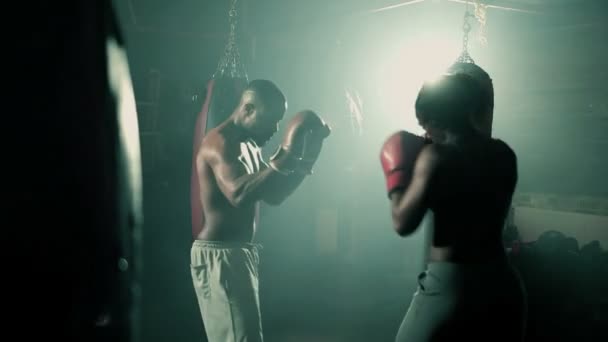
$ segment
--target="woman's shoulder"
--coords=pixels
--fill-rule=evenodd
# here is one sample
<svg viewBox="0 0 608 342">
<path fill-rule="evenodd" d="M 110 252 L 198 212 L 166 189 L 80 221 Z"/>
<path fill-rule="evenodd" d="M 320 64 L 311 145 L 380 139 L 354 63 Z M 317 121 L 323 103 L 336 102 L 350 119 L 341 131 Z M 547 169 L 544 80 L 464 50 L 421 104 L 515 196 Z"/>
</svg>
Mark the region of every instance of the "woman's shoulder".
<svg viewBox="0 0 608 342">
<path fill-rule="evenodd" d="M 515 160 L 517 159 L 515 151 L 513 149 L 508 143 L 501 139 L 495 138 L 491 138 L 490 143 L 493 149 L 494 154 L 503 158 L 505 158 L 505 160 Z"/>
</svg>

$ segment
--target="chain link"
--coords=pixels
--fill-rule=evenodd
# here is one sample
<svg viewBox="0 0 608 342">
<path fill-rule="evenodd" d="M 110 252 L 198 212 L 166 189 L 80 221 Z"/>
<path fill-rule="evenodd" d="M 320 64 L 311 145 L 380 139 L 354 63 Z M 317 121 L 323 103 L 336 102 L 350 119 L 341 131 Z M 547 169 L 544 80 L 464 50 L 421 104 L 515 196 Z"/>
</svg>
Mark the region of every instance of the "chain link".
<svg viewBox="0 0 608 342">
<path fill-rule="evenodd" d="M 475 0 L 475 17 L 480 24 L 478 38 L 482 45 L 487 45 L 486 27 L 487 13 L 487 5 L 479 2 L 481 0 Z"/>
<path fill-rule="evenodd" d="M 469 10 L 469 0 L 465 4 L 465 10 L 463 28 L 463 46 L 461 54 L 456 61 L 462 63 L 475 63 L 469 54 L 468 50 L 469 34 L 471 30 L 471 25 L 469 21 L 470 18 L 475 18 L 480 25 L 478 39 L 483 46 L 487 45 L 486 27 L 487 15 L 487 5 L 480 2 L 480 0 L 474 0 L 474 11 L 472 14 Z"/>
<path fill-rule="evenodd" d="M 241 61 L 238 46 L 237 33 L 238 15 L 237 6 L 238 0 L 231 0 L 231 6 L 228 14 L 228 18 L 230 30 L 228 40 L 225 48 L 224 53 L 219 62 L 215 73 L 213 77 L 248 78 L 243 64 Z"/>
<path fill-rule="evenodd" d="M 474 61 L 471 57 L 468 52 L 468 48 L 469 34 L 471 30 L 471 25 L 469 21 L 470 17 L 475 17 L 474 14 L 470 13 L 468 7 L 468 3 L 465 9 L 463 28 L 463 43 L 461 55 L 458 57 L 457 62 L 462 63 L 474 63 Z"/>
</svg>

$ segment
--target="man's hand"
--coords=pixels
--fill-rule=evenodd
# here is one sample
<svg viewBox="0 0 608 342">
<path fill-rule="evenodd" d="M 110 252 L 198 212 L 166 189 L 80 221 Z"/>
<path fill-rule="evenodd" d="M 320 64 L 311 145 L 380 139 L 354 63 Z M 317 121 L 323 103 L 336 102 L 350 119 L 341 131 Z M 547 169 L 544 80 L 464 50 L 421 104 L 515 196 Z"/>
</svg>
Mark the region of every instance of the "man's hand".
<svg viewBox="0 0 608 342">
<path fill-rule="evenodd" d="M 312 168 L 320 153 L 324 139 L 330 135 L 331 131 L 330 127 L 324 122 L 322 118 L 312 111 L 307 110 L 297 113 L 288 124 L 282 144 L 271 158 L 269 165 L 279 172 L 286 174 L 297 172 L 308 174 L 312 173 Z"/>
</svg>

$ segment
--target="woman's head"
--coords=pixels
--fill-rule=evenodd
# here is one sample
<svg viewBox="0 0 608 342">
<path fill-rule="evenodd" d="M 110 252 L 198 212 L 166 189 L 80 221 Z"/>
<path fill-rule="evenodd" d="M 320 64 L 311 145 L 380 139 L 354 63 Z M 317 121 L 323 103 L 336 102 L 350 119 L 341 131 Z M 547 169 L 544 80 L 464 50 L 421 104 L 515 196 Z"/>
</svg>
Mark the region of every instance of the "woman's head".
<svg viewBox="0 0 608 342">
<path fill-rule="evenodd" d="M 473 118 L 477 117 L 484 109 L 484 104 L 482 100 L 482 90 L 478 82 L 466 74 L 451 74 L 441 76 L 439 79 L 427 82 L 422 87 L 415 102 L 416 115 L 419 122 L 433 141 L 438 142 L 444 142 L 448 134 L 458 136 L 468 136 L 476 133 L 476 129 L 473 123 Z"/>
<path fill-rule="evenodd" d="M 447 73 L 454 74 L 464 74 L 468 75 L 478 82 L 481 87 L 481 93 L 480 98 L 482 109 L 478 115 L 473 118 L 473 124 L 483 135 L 491 136 L 493 120 L 494 100 L 494 92 L 493 81 L 487 72 L 482 68 L 476 64 L 472 63 L 467 63 L 455 62 L 447 71 Z"/>
</svg>

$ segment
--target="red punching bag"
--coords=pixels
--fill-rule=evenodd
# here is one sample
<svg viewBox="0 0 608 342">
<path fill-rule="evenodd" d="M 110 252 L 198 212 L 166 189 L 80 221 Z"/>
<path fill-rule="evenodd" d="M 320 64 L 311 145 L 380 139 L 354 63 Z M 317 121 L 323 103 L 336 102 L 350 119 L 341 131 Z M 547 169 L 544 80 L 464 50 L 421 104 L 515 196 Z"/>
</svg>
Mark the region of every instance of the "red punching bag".
<svg viewBox="0 0 608 342">
<path fill-rule="evenodd" d="M 205 99 L 196 120 L 193 138 L 192 172 L 191 177 L 191 206 L 192 232 L 194 239 L 198 236 L 204 224 L 204 219 L 202 209 L 202 200 L 200 196 L 200 185 L 199 178 L 200 172 L 196 163 L 196 156 L 200 148 L 202 140 L 206 133 L 227 119 L 231 114 L 237 105 L 242 92 L 248 84 L 248 78 L 243 65 L 240 60 L 236 38 L 236 23 L 237 19 L 236 0 L 233 0 L 229 14 L 230 34 L 223 56 L 214 75 L 207 83 L 205 93 Z"/>
</svg>

